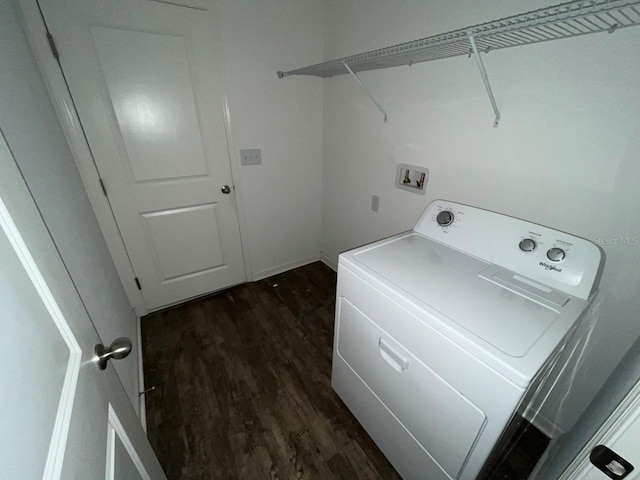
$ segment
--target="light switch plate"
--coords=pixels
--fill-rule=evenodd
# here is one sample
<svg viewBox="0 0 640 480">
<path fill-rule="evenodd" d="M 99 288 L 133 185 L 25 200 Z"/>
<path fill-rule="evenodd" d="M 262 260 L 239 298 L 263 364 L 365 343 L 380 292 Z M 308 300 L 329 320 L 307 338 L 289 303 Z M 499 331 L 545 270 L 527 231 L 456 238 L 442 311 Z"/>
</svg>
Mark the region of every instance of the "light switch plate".
<svg viewBox="0 0 640 480">
<path fill-rule="evenodd" d="M 372 195 L 371 200 L 371 210 L 374 212 L 378 212 L 379 210 L 380 197 L 377 195 Z"/>
<path fill-rule="evenodd" d="M 261 149 L 244 149 L 240 151 L 241 163 L 242 166 L 261 165 Z"/>
</svg>

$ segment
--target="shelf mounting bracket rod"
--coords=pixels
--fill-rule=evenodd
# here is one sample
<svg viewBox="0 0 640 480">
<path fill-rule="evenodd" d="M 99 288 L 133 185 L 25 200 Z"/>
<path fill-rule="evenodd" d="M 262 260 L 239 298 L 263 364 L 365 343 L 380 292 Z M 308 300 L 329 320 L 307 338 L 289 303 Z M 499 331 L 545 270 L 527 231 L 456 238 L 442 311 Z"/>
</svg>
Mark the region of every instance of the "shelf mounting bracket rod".
<svg viewBox="0 0 640 480">
<path fill-rule="evenodd" d="M 347 70 L 356 81 L 362 89 L 382 113 L 384 116 L 384 122 L 387 123 L 387 113 L 381 105 L 363 83 L 356 74 L 349 66 L 345 61 L 344 65 Z"/>
<path fill-rule="evenodd" d="M 495 119 L 493 125 L 494 128 L 497 128 L 501 119 L 500 115 L 495 98 L 493 94 L 489 80 L 479 51 L 477 47 L 474 35 L 473 30 L 469 30 L 467 33 L 476 62 L 480 71 L 481 76 L 483 81 L 491 103 L 495 115 Z"/>
</svg>

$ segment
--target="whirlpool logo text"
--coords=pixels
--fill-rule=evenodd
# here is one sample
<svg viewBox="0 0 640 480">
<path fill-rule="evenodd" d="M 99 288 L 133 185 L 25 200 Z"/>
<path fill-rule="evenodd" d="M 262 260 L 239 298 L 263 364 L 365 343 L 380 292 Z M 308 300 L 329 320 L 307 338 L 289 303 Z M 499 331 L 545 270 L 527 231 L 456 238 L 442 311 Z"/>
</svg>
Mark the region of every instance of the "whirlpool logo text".
<svg viewBox="0 0 640 480">
<path fill-rule="evenodd" d="M 558 273 L 562 271 L 562 268 L 558 268 L 557 266 L 548 264 L 544 262 L 539 262 L 539 265 L 545 268 L 546 270 L 558 272 Z"/>
</svg>

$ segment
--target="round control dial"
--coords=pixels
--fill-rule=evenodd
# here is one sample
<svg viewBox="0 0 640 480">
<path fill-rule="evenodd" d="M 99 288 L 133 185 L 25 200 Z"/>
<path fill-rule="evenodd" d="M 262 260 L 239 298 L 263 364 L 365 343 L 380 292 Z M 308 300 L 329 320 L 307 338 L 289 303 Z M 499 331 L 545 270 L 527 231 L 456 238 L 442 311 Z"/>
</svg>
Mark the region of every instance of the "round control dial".
<svg viewBox="0 0 640 480">
<path fill-rule="evenodd" d="M 549 249 L 547 253 L 547 258 L 550 260 L 554 262 L 558 262 L 564 259 L 566 255 L 565 251 L 560 248 L 554 247 L 550 249 Z"/>
<path fill-rule="evenodd" d="M 447 210 L 446 210 L 439 212 L 436 218 L 438 225 L 443 226 L 448 226 L 452 224 L 454 220 L 454 216 L 452 212 Z"/>
<path fill-rule="evenodd" d="M 530 252 L 534 250 L 535 250 L 536 246 L 537 246 L 535 241 L 533 239 L 529 238 L 524 238 L 519 244 L 519 249 L 525 252 Z"/>
</svg>

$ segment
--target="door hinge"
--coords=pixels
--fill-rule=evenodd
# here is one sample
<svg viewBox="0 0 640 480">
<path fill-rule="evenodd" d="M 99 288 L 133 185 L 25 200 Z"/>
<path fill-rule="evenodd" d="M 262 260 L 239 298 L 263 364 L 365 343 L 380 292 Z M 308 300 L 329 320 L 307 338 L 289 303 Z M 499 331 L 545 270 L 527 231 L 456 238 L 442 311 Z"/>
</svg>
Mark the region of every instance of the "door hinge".
<svg viewBox="0 0 640 480">
<path fill-rule="evenodd" d="M 106 187 L 102 178 L 99 178 L 99 182 L 102 190 L 105 197 L 109 197 L 108 196 L 107 192 Z"/>
<path fill-rule="evenodd" d="M 51 50 L 54 57 L 58 60 L 59 60 L 59 53 L 54 39 L 51 33 L 47 32 L 46 36 Z"/>
<path fill-rule="evenodd" d="M 138 290 L 142 290 L 141 284 L 138 278 L 139 277 L 135 277 L 135 282 L 137 286 Z"/>
</svg>

